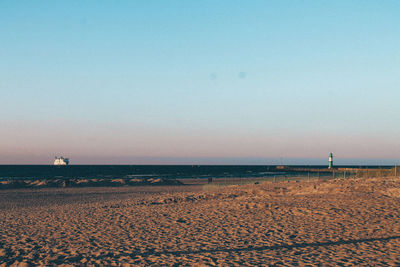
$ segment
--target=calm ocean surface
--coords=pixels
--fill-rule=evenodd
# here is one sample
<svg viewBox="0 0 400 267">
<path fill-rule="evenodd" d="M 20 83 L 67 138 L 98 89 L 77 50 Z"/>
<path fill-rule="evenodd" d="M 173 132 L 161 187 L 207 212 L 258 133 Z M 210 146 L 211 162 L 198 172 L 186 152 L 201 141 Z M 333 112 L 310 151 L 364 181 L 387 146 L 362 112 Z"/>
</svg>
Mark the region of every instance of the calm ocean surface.
<svg viewBox="0 0 400 267">
<path fill-rule="evenodd" d="M 280 170 L 275 166 L 271 165 L 267 166 L 255 165 L 250 166 L 242 165 L 148 165 L 74 165 L 64 166 L 42 165 L 0 165 L 0 180 L 11 179 L 45 179 L 80 178 L 138 178 L 155 177 L 176 179 L 180 179 L 217 177 L 239 177 L 243 178 L 262 177 L 272 177 L 278 175 L 295 175 L 300 173 L 296 171 Z M 297 168 L 304 168 L 323 169 L 328 166 L 291 166 Z M 356 168 L 361 166 L 352 166 Z"/>
</svg>

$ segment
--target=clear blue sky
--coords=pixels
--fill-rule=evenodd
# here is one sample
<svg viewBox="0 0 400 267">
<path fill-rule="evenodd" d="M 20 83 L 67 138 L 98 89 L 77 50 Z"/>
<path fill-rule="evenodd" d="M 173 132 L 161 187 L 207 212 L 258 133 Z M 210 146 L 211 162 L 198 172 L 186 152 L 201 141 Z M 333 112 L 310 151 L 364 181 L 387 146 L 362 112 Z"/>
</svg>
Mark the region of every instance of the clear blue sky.
<svg viewBox="0 0 400 267">
<path fill-rule="evenodd" d="M 396 161 L 400 156 L 400 1 L 394 1 L 123 1 L 2 1 L 0 8 L 0 163 L 48 163 L 56 155 L 70 156 L 73 163 L 163 163 L 196 162 L 200 157 L 204 162 L 232 158 L 232 163 L 248 162 L 247 158 L 260 159 L 300 158 L 299 163 L 306 163 L 309 158 L 326 160 L 329 151 L 343 159 L 379 158 Z"/>
</svg>

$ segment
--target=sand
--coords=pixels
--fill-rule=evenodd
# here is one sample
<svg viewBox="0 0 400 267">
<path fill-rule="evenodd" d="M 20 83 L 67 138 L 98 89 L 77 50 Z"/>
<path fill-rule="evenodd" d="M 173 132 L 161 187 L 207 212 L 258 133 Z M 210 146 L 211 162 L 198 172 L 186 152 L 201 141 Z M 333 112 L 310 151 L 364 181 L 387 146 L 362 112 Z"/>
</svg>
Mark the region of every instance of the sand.
<svg viewBox="0 0 400 267">
<path fill-rule="evenodd" d="M 180 185 L 181 183 L 179 180 L 173 179 L 151 178 L 139 179 L 81 179 L 76 179 L 18 179 L 4 180 L 0 181 L 0 190 L 5 189 L 40 188 L 56 188 L 79 187 L 111 187 L 130 186 L 153 185 Z"/>
<path fill-rule="evenodd" d="M 400 178 L 374 179 L 286 182 L 264 182 L 259 184 L 219 187 L 210 185 L 97 188 L 68 188 L 1 190 L 0 195 L 0 262 L 4 265 L 106 265 L 110 266 L 131 265 L 145 266 L 152 265 L 230 265 L 235 266 L 244 265 L 309 266 L 313 265 L 366 266 L 400 266 Z"/>
</svg>

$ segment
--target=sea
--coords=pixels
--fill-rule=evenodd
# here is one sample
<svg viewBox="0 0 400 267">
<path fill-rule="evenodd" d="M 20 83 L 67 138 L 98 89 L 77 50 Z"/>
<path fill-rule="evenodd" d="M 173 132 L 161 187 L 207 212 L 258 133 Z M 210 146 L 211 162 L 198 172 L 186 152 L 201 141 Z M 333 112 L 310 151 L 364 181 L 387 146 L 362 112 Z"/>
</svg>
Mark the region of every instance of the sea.
<svg viewBox="0 0 400 267">
<path fill-rule="evenodd" d="M 71 165 L 65 166 L 43 165 L 0 165 L 0 180 L 29 179 L 111 179 L 121 178 L 123 179 L 142 178 L 186 179 L 209 178 L 249 178 L 285 176 L 303 175 L 307 175 L 307 170 L 321 171 L 320 175 L 330 175 L 325 165 L 304 165 L 288 166 L 266 165 Z M 374 168 L 374 166 L 342 166 L 348 168 L 361 167 Z M 379 166 L 381 168 L 390 167 L 392 166 Z"/>
</svg>

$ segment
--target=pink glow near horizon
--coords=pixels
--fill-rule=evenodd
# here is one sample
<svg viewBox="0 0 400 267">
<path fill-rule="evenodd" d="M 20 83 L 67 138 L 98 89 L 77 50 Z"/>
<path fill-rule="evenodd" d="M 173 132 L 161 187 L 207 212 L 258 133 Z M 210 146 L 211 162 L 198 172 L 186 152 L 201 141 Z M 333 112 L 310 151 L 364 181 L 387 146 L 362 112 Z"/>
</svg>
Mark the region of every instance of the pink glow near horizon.
<svg viewBox="0 0 400 267">
<path fill-rule="evenodd" d="M 256 131 L 244 130 L 237 131 L 230 129 L 213 131 L 198 129 L 157 129 L 157 127 L 136 129 L 128 126 L 111 127 L 87 125 L 80 125 L 76 128 L 67 126 L 52 128 L 48 125 L 39 124 L 36 129 L 28 129 L 32 125 L 14 127 L 0 133 L 0 164 L 23 163 L 45 164 L 56 155 L 63 155 L 79 159 L 74 163 L 119 163 L 129 163 L 129 157 L 134 158 L 142 164 L 170 162 L 169 158 L 209 158 L 209 160 L 220 158 L 324 158 L 331 151 L 342 158 L 397 158 L 399 147 L 394 136 L 389 136 L 385 139 L 379 139 L 374 136 L 342 134 L 334 135 L 323 132 L 303 132 L 297 134 L 281 130 L 270 131 L 260 130 Z M 155 158 L 165 158 L 160 160 Z"/>
</svg>

